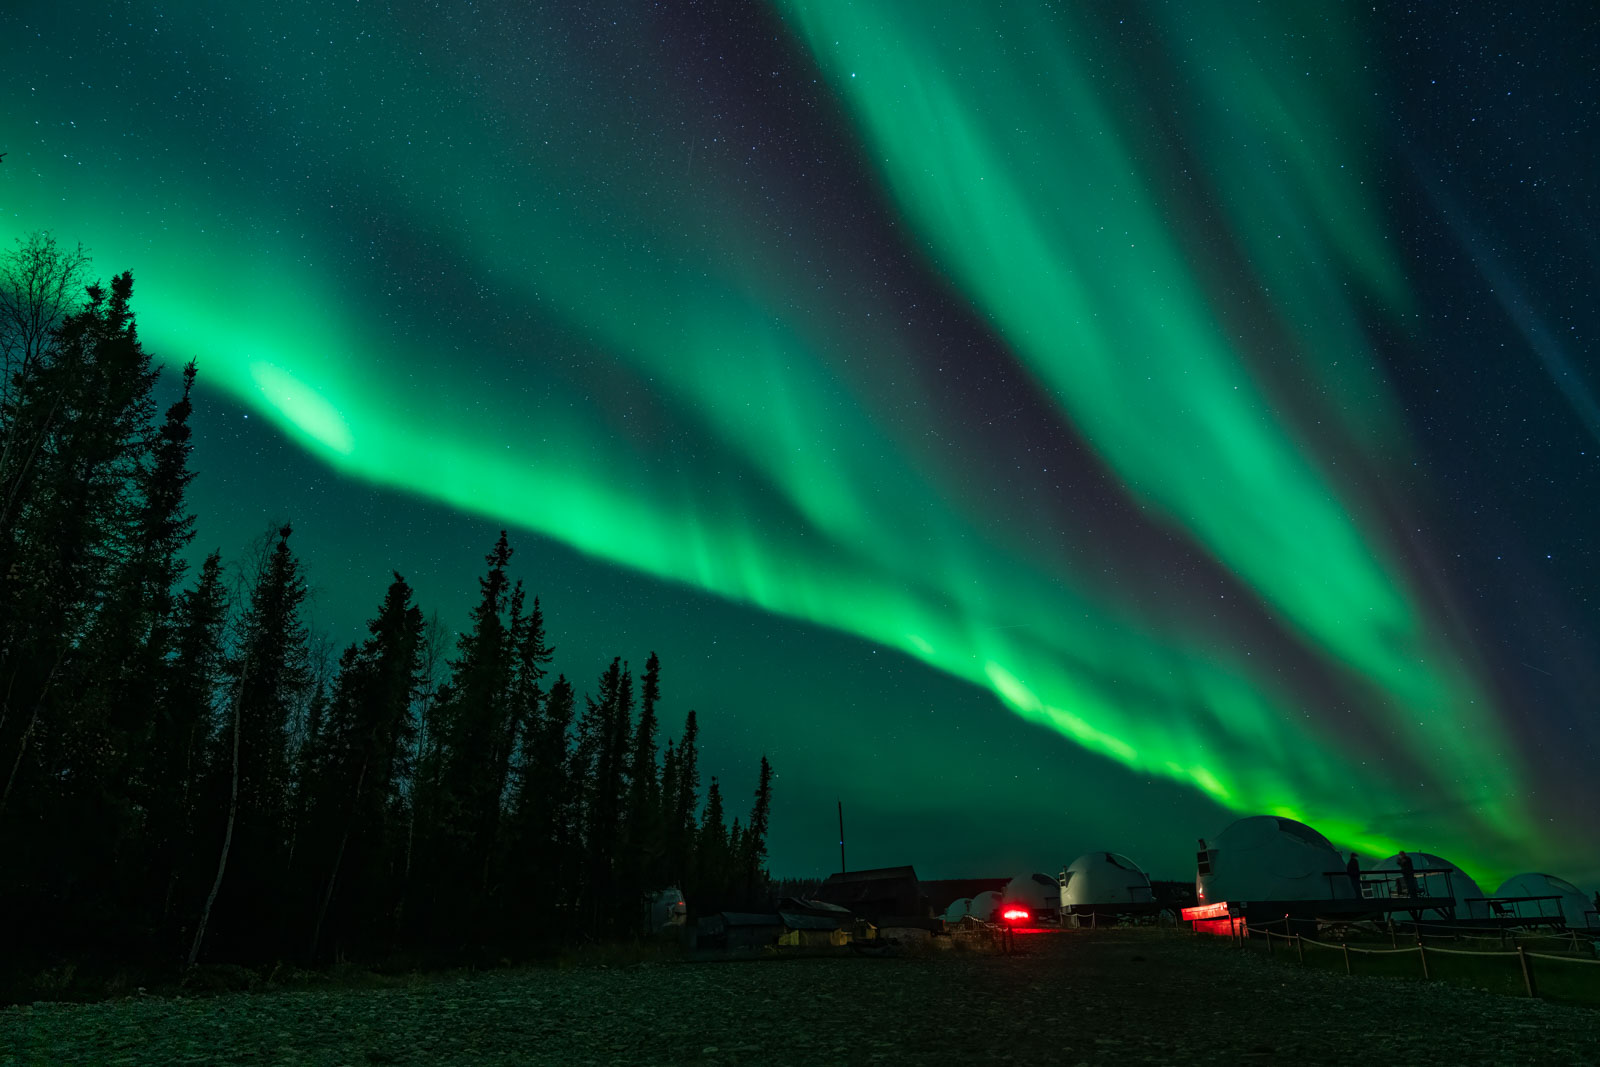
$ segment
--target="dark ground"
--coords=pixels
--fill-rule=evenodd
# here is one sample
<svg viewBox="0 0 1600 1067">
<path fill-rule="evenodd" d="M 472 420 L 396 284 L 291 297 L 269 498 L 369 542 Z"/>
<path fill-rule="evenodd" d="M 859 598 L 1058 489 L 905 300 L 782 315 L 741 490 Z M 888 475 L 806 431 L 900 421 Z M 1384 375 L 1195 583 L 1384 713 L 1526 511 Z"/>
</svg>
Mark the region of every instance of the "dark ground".
<svg viewBox="0 0 1600 1067">
<path fill-rule="evenodd" d="M 1019 955 L 1008 956 L 956 949 L 883 958 L 804 958 L 489 972 L 469 977 L 419 978 L 403 988 L 311 990 L 180 999 L 140 997 L 87 1005 L 42 1004 L 0 1010 L 0 1064 L 551 1064 L 1156 1063 L 1406 1064 L 1600 1064 L 1600 1010 L 1495 995 L 1443 984 L 1323 973 L 1237 953 L 1222 942 L 1169 934 L 1082 931 L 1019 937 Z"/>
</svg>

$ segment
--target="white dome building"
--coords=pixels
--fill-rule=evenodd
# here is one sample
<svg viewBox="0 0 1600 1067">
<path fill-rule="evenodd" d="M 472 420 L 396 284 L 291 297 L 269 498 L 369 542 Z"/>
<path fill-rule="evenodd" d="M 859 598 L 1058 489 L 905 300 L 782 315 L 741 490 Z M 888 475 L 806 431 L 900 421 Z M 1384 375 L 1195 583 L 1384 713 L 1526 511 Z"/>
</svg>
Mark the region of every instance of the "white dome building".
<svg viewBox="0 0 1600 1067">
<path fill-rule="evenodd" d="M 1001 895 L 1004 907 L 1016 905 L 1026 909 L 1034 921 L 1054 921 L 1059 919 L 1061 906 L 1060 891 L 1057 880 L 1043 873 L 1028 873 L 1014 877 L 1006 886 Z"/>
<path fill-rule="evenodd" d="M 1063 911 L 1106 911 L 1147 909 L 1156 904 L 1148 875 L 1126 856 L 1109 852 L 1091 852 L 1079 857 L 1062 873 L 1060 883 L 1060 901 Z"/>
<path fill-rule="evenodd" d="M 968 916 L 973 902 L 972 898 L 960 898 L 950 904 L 943 916 L 944 921 L 951 923 L 956 923 Z"/>
<path fill-rule="evenodd" d="M 1455 900 L 1454 919 L 1458 921 L 1487 918 L 1488 904 L 1482 899 L 1485 895 L 1475 881 L 1451 862 L 1436 855 L 1420 852 L 1408 852 L 1417 882 L 1418 895 L 1426 897 L 1453 896 Z M 1375 872 L 1394 873 L 1400 870 L 1398 854 L 1382 860 L 1370 869 Z M 1420 918 L 1424 920 L 1443 920 L 1453 917 L 1436 909 L 1421 912 Z M 1391 898 L 1395 895 L 1395 883 L 1391 882 L 1389 888 Z"/>
<path fill-rule="evenodd" d="M 972 898 L 970 902 L 968 912 L 973 918 L 987 922 L 998 922 L 1002 903 L 1002 894 L 996 891 L 986 891 Z"/>
<path fill-rule="evenodd" d="M 1274 816 L 1251 816 L 1233 822 L 1208 844 L 1197 871 L 1197 897 L 1200 905 L 1270 901 L 1354 901 L 1356 894 L 1345 874 L 1345 860 L 1319 832 L 1295 820 Z"/>
<path fill-rule="evenodd" d="M 1556 897 L 1556 900 L 1531 900 L 1510 902 L 1505 905 L 1511 913 L 1520 918 L 1552 918 L 1558 910 L 1568 928 L 1581 930 L 1600 926 L 1600 918 L 1596 917 L 1594 902 L 1573 884 L 1559 877 L 1542 873 L 1523 873 L 1507 879 L 1495 892 L 1495 898 L 1544 897 Z"/>
</svg>

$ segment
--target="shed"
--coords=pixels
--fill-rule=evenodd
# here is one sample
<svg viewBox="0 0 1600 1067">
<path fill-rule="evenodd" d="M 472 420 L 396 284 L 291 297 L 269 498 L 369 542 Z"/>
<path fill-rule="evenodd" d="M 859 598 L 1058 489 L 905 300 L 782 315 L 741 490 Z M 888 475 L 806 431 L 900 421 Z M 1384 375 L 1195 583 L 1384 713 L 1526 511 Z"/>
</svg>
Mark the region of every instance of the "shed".
<svg viewBox="0 0 1600 1067">
<path fill-rule="evenodd" d="M 891 917 L 929 918 L 932 913 L 913 868 L 909 866 L 837 873 L 830 876 L 816 891 L 815 899 L 846 908 L 857 915 L 876 922 Z"/>
<path fill-rule="evenodd" d="M 696 930 L 696 944 L 700 947 L 742 948 L 757 947 L 775 944 L 784 931 L 783 920 L 776 914 L 756 913 L 721 912 L 700 918 Z"/>
<path fill-rule="evenodd" d="M 853 920 L 846 911 L 842 917 L 808 908 L 802 909 L 787 909 L 781 906 L 778 914 L 784 928 L 777 943 L 782 946 L 796 947 L 807 946 L 820 947 L 848 945 L 852 941 L 851 926 Z"/>
</svg>

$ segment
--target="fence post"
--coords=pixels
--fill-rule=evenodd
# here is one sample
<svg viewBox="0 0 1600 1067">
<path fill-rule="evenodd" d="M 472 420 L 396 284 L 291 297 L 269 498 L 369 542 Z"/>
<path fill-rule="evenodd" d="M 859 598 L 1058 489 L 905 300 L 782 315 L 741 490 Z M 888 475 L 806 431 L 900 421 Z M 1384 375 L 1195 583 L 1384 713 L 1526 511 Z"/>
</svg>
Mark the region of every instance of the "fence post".
<svg viewBox="0 0 1600 1067">
<path fill-rule="evenodd" d="M 1391 948 L 1397 948 L 1397 936 L 1392 914 L 1389 917 L 1388 927 L 1391 938 Z"/>
<path fill-rule="evenodd" d="M 1517 949 L 1527 994 L 1530 998 L 1537 997 L 1537 988 L 1531 965 L 1524 946 L 1519 944 Z"/>
<path fill-rule="evenodd" d="M 1273 943 L 1274 934 L 1271 930 L 1266 931 L 1267 953 L 1271 958 L 1274 954 Z"/>
<path fill-rule="evenodd" d="M 1431 978 L 1428 965 L 1425 945 L 1420 934 L 1417 936 L 1417 945 L 1421 962 L 1423 976 L 1425 980 Z"/>
<path fill-rule="evenodd" d="M 1347 975 L 1353 974 L 1350 952 L 1347 943 L 1341 943 L 1341 947 L 1343 951 Z"/>
<path fill-rule="evenodd" d="M 1303 948 L 1302 937 L 1298 932 L 1294 935 L 1298 962 L 1304 966 L 1304 955 Z"/>
</svg>

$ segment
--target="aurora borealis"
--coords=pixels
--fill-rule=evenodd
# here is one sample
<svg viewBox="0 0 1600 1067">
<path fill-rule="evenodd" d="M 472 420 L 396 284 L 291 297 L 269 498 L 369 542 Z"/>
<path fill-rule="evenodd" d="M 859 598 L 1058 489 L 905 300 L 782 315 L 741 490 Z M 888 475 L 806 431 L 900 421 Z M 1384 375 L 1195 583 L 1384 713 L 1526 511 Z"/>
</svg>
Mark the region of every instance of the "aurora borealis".
<svg viewBox="0 0 1600 1067">
<path fill-rule="evenodd" d="M 1115 848 L 1160 876 L 1184 877 L 1190 846 L 1238 812 L 1291 814 L 1367 855 L 1426 848 L 1491 881 L 1522 868 L 1600 880 L 1597 792 L 1595 485 L 1595 172 L 1583 98 L 1546 52 L 1586 38 L 1558 22 L 1523 27 L 1490 59 L 1480 12 L 1419 18 L 1327 5 L 791 0 L 721 5 L 452 3 L 54 4 L 27 0 L 1 15 L 0 209 L 12 235 L 41 227 L 90 247 L 101 270 L 132 268 L 145 343 L 172 363 L 200 359 L 200 539 L 234 553 L 271 518 L 294 518 L 331 632 L 352 631 L 395 566 L 446 614 L 461 615 L 490 529 L 511 525 L 522 575 L 545 597 L 560 669 L 583 682 L 611 655 L 661 649 L 675 706 L 697 706 L 736 767 L 767 751 L 780 771 L 774 870 L 827 869 L 833 797 L 861 815 L 860 859 L 955 876 L 1007 863 L 1050 871 L 1088 848 Z"/>
</svg>

